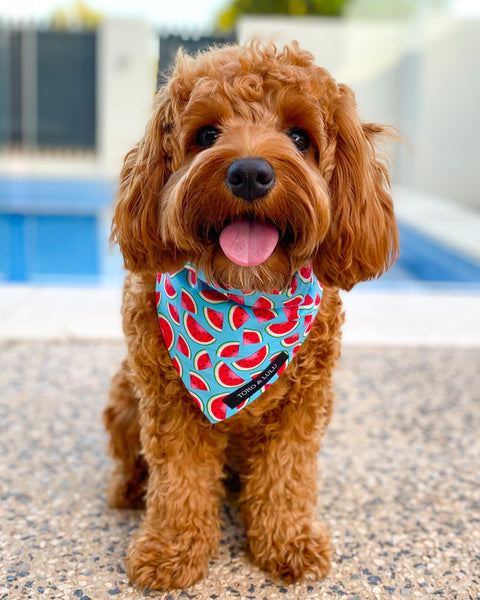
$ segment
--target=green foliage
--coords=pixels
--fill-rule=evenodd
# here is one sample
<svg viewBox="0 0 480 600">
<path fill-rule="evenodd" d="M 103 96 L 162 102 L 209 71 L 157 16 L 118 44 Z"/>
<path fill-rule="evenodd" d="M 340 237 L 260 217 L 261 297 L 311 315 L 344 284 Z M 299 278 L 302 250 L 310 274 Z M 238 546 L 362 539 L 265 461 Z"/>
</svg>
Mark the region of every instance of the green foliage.
<svg viewBox="0 0 480 600">
<path fill-rule="evenodd" d="M 242 15 L 310 15 L 341 16 L 345 6 L 350 0 L 233 0 L 231 4 L 220 15 L 218 19 L 218 26 L 220 30 L 225 31 L 232 30 L 238 17 Z"/>
<path fill-rule="evenodd" d="M 64 30 L 75 28 L 83 28 L 94 29 L 102 22 L 103 16 L 101 12 L 93 8 L 82 0 L 75 0 L 62 7 L 56 8 L 52 14 L 52 23 L 54 28 Z"/>
<path fill-rule="evenodd" d="M 366 19 L 407 19 L 413 17 L 423 10 L 429 10 L 441 8 L 448 4 L 449 0 L 352 0 L 346 12 L 347 17 Z"/>
</svg>

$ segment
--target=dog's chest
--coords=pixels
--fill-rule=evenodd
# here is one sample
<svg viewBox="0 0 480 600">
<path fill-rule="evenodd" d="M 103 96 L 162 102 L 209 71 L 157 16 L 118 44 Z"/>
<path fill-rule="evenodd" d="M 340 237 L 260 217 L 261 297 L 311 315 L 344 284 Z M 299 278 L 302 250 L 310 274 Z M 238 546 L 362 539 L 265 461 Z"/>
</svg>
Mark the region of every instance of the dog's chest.
<svg viewBox="0 0 480 600">
<path fill-rule="evenodd" d="M 214 287 L 207 283 L 202 274 L 187 264 L 184 269 L 173 273 L 158 274 L 156 286 L 157 313 L 164 341 L 175 368 L 189 392 L 192 399 L 212 423 L 223 421 L 236 413 L 257 398 L 280 377 L 309 334 L 320 305 L 323 288 L 308 266 L 296 273 L 288 290 L 272 294 L 252 293 L 246 294 L 239 290 Z"/>
</svg>

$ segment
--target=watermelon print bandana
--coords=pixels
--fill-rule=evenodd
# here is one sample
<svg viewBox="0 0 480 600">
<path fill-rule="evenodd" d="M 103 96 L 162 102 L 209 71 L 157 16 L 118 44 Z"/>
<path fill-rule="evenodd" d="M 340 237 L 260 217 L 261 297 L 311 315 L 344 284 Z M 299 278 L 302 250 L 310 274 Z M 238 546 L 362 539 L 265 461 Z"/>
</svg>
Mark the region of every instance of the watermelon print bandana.
<svg viewBox="0 0 480 600">
<path fill-rule="evenodd" d="M 197 405 L 212 423 L 220 422 L 232 416 L 256 398 L 278 379 L 293 358 L 310 331 L 321 302 L 323 288 L 309 266 L 296 273 L 288 290 L 273 294 L 247 293 L 234 289 L 224 289 L 212 286 L 205 281 L 203 274 L 188 263 L 183 269 L 174 273 L 157 274 L 156 292 L 157 312 L 161 331 L 173 364 Z"/>
</svg>

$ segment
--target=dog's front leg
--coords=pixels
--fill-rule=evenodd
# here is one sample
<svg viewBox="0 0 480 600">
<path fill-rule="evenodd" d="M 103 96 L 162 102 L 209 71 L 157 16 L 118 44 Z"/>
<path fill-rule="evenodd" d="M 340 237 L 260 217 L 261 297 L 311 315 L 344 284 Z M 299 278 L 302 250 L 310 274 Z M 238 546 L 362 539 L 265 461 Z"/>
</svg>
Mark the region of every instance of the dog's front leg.
<svg viewBox="0 0 480 600">
<path fill-rule="evenodd" d="M 154 281 L 141 286 L 130 278 L 126 283 L 123 313 L 133 382 L 139 399 L 138 412 L 142 453 L 148 465 L 148 486 L 146 496 L 146 513 L 139 533 L 131 543 L 126 564 L 129 577 L 140 586 L 162 589 L 189 586 L 205 574 L 210 558 L 218 546 L 220 535 L 219 505 L 223 492 L 223 473 L 225 438 L 204 416 L 188 393 L 173 366 L 162 338 L 155 310 Z"/>
<path fill-rule="evenodd" d="M 273 426 L 266 436 L 260 436 L 248 450 L 249 455 L 242 493 L 240 498 L 250 551 L 255 561 L 260 567 L 289 582 L 305 577 L 324 578 L 330 567 L 330 554 L 329 535 L 325 527 L 315 519 L 317 462 L 320 435 L 314 426 L 309 433 L 301 427 L 306 423 L 312 424 L 312 415 L 302 415 L 298 410 L 278 417 L 278 427 Z"/>
<path fill-rule="evenodd" d="M 177 396 L 178 408 L 171 407 L 168 411 L 159 410 L 156 401 L 146 400 L 141 401 L 142 445 L 149 468 L 149 476 L 145 515 L 140 532 L 133 540 L 127 556 L 127 572 L 132 581 L 141 586 L 164 590 L 177 587 L 186 588 L 205 575 L 211 557 L 218 547 L 220 534 L 219 504 L 223 489 L 221 481 L 224 443 L 209 424 L 205 425 L 198 420 L 204 418 L 191 399 L 183 393 Z M 188 410 L 178 410 L 183 405 L 191 404 L 198 415 Z"/>
</svg>

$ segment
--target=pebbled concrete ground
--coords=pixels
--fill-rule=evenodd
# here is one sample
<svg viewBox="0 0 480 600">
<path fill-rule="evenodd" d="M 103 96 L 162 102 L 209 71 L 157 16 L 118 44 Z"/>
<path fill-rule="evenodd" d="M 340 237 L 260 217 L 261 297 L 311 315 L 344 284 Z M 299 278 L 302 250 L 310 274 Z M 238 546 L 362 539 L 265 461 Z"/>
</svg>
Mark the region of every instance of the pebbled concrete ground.
<svg viewBox="0 0 480 600">
<path fill-rule="evenodd" d="M 106 507 L 105 484 L 110 465 L 105 452 L 106 440 L 100 418 L 111 377 L 124 352 L 122 342 L 31 342 L 0 342 L 0 600 L 49 598 L 90 600 L 152 598 L 242 599 L 255 600 L 344 598 L 348 600 L 399 598 L 480 599 L 480 350 L 467 348 L 345 347 L 336 379 L 337 399 L 333 421 L 328 429 L 321 452 L 319 511 L 331 530 L 335 551 L 332 572 L 324 582 L 307 582 L 289 586 L 272 580 L 248 561 L 239 513 L 234 503 L 223 506 L 224 528 L 221 546 L 206 579 L 187 590 L 164 593 L 139 591 L 129 584 L 122 566 L 129 538 L 138 527 L 141 515 L 134 511 L 117 511 Z"/>
</svg>

